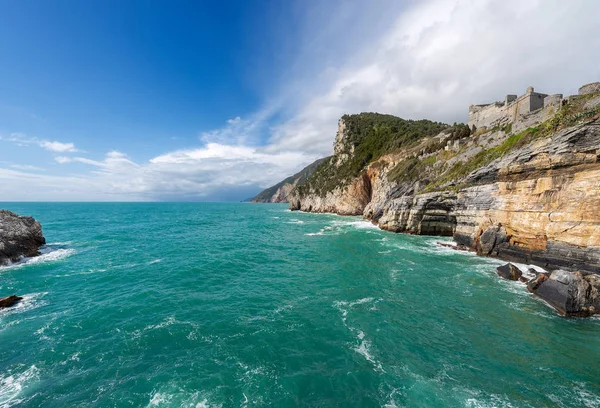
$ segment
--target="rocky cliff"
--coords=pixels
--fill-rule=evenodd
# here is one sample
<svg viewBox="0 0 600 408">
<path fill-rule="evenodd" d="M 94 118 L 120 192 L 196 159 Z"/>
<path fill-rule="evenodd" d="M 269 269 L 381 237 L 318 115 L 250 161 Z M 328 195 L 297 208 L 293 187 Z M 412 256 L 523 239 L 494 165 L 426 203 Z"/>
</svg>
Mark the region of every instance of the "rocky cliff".
<svg viewBox="0 0 600 408">
<path fill-rule="evenodd" d="M 30 257 L 39 255 L 39 249 L 45 242 L 40 223 L 31 217 L 22 217 L 10 211 L 4 210 L 0 210 L 0 265 L 4 265 L 11 262 L 15 262 L 19 260 L 23 257 Z"/>
<path fill-rule="evenodd" d="M 314 171 L 325 159 L 319 159 L 303 169 L 301 171 L 266 189 L 250 200 L 251 202 L 268 203 L 284 203 L 288 202 L 288 196 L 293 189 L 301 185 L 311 176 Z"/>
<path fill-rule="evenodd" d="M 424 124 L 395 122 L 369 114 L 347 115 L 340 120 L 333 156 L 322 163 L 301 187 L 294 189 L 288 197 L 291 210 L 361 215 L 387 230 L 417 234 L 453 236 L 456 242 L 483 255 L 535 264 L 550 269 L 566 269 L 600 273 L 600 92 L 569 97 L 557 113 L 541 124 L 515 134 L 509 124 L 502 128 L 466 130 L 459 125 Z M 385 146 L 373 146 L 373 140 L 386 138 Z M 392 126 L 383 135 L 380 128 Z"/>
</svg>

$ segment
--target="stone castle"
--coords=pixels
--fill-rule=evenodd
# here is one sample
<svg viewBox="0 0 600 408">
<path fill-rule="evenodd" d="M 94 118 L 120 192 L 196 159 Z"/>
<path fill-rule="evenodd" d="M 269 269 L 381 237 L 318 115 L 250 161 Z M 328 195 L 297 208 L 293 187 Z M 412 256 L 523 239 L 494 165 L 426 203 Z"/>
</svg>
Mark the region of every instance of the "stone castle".
<svg viewBox="0 0 600 408">
<path fill-rule="evenodd" d="M 495 102 L 490 104 L 476 105 L 469 106 L 468 126 L 472 129 L 503 127 L 510 124 L 513 132 L 517 132 L 540 123 L 548 119 L 558 112 L 563 104 L 568 102 L 569 98 L 563 99 L 563 94 L 555 94 L 551 95 L 535 92 L 533 87 L 529 86 L 525 94 L 520 96 L 514 95 L 506 95 L 504 102 Z M 594 82 L 583 86 L 579 88 L 578 95 L 584 95 L 597 92 L 600 92 L 600 82 Z"/>
</svg>

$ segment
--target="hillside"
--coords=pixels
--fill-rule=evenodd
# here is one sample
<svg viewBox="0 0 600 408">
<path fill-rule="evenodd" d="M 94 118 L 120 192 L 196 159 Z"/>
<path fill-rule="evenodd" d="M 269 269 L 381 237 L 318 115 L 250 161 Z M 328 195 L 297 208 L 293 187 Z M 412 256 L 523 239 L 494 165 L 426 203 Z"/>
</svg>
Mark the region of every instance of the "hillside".
<svg viewBox="0 0 600 408">
<path fill-rule="evenodd" d="M 306 167 L 299 172 L 268 188 L 259 193 L 259 194 L 250 200 L 251 202 L 266 203 L 277 203 L 288 202 L 287 198 L 290 192 L 297 186 L 301 185 L 311 176 L 314 171 L 326 158 L 317 160 Z"/>
</svg>

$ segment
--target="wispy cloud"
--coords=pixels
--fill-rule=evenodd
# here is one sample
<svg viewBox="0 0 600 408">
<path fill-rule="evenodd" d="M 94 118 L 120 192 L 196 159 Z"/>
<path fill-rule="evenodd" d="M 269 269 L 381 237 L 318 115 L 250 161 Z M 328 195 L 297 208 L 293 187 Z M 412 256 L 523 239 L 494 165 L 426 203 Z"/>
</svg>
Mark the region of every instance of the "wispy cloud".
<svg viewBox="0 0 600 408">
<path fill-rule="evenodd" d="M 41 167 L 31 165 L 23 164 L 11 164 L 10 167 L 17 170 L 30 171 L 44 171 L 44 169 L 40 168 Z"/>
<path fill-rule="evenodd" d="M 354 59 L 329 70 L 335 72 L 330 83 L 321 91 L 316 90 L 292 118 L 276 125 L 270 142 L 274 149 L 307 149 L 324 155 L 330 152 L 337 120 L 342 114 L 366 111 L 378 111 L 415 119 L 426 118 L 450 122 L 466 120 L 468 104 L 501 100 L 506 93 L 522 93 L 528 85 L 535 85 L 539 90 L 551 93 L 574 93 L 580 84 L 600 79 L 600 54 L 588 52 L 600 48 L 600 38 L 597 34 L 598 4 L 593 0 L 585 0 L 574 3 L 560 1 L 432 0 L 415 3 L 399 15 L 389 30 L 376 42 L 365 44 L 356 50 Z"/>
<path fill-rule="evenodd" d="M 24 134 L 20 133 L 12 133 L 8 136 L 0 135 L 0 140 L 11 142 L 18 145 L 23 146 L 34 145 L 42 148 L 51 152 L 60 153 L 75 152 L 79 151 L 73 143 L 67 143 L 56 141 L 43 140 L 35 137 L 30 137 Z"/>
<path fill-rule="evenodd" d="M 309 163 L 316 158 L 297 151 L 268 152 L 262 148 L 214 143 L 209 143 L 202 147 L 174 151 L 155 157 L 145 163 L 137 163 L 124 153 L 112 150 L 101 160 L 95 160 L 84 157 L 56 156 L 55 160 L 59 163 L 65 165 L 76 163 L 91 166 L 87 173 L 75 178 L 69 175 L 68 180 L 71 189 L 79 189 L 82 196 L 98 199 L 98 195 L 109 197 L 122 196 L 138 200 L 173 199 L 210 199 L 218 196 L 224 191 L 252 187 L 254 192 L 261 186 L 267 185 L 287 174 L 295 172 L 298 167 Z M 44 187 L 52 185 L 61 177 L 36 175 L 38 181 L 48 180 L 49 184 Z M 10 184 L 0 186 L 0 195 L 4 188 L 9 189 Z M 45 196 L 39 199 L 58 199 Z M 26 177 L 33 177 L 32 173 Z"/>
</svg>

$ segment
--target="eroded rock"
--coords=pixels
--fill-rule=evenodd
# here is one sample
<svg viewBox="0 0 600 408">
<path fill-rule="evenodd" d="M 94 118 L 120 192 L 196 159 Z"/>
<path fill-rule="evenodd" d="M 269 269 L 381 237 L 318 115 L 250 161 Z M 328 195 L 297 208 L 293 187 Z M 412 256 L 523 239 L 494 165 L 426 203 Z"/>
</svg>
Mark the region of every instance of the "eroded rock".
<svg viewBox="0 0 600 408">
<path fill-rule="evenodd" d="M 39 249 L 45 242 L 40 223 L 31 217 L 22 217 L 10 211 L 4 210 L 0 210 L 0 265 L 4 265 L 10 262 L 15 262 L 24 257 L 30 257 L 39 255 Z"/>
<path fill-rule="evenodd" d="M 563 315 L 567 316 L 586 317 L 594 314 L 600 311 L 600 280 L 597 275 L 591 274 L 585 276 L 578 272 L 570 272 L 562 270 L 557 270 L 552 272 L 548 278 L 541 278 L 534 289 L 532 288 L 533 293 L 545 301 Z"/>
<path fill-rule="evenodd" d="M 519 280 L 522 276 L 522 271 L 514 265 L 510 263 L 502 266 L 496 267 L 496 271 L 499 276 L 505 279 L 515 281 Z"/>
</svg>

